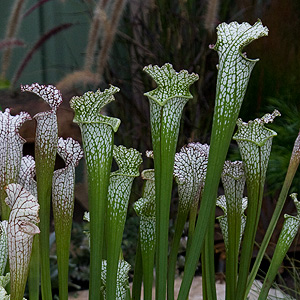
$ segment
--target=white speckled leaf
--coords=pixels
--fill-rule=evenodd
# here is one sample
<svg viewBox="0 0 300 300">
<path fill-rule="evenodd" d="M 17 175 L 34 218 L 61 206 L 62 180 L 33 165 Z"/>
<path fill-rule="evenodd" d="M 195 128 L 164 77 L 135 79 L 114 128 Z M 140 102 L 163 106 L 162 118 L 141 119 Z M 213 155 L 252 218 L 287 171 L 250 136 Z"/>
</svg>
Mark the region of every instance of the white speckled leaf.
<svg viewBox="0 0 300 300">
<path fill-rule="evenodd" d="M 128 273 L 130 269 L 131 266 L 127 262 L 123 260 L 119 260 L 118 266 L 117 277 L 116 298 L 116 300 L 124 300 L 126 299 L 126 295 L 129 288 L 129 281 Z M 101 280 L 103 284 L 103 286 L 101 286 L 101 290 L 103 294 L 105 300 L 106 300 L 106 289 L 107 265 L 107 261 L 103 259 L 102 264 Z"/>
<path fill-rule="evenodd" d="M 252 27 L 249 23 L 244 22 L 240 24 L 236 22 L 232 22 L 229 24 L 221 23 L 217 28 L 218 39 L 214 49 L 221 53 L 225 53 L 229 54 L 232 52 L 240 52 L 240 56 L 241 54 L 242 48 L 249 44 L 254 40 L 264 36 L 268 35 L 268 28 L 262 25 L 261 21 L 257 21 Z"/>
<path fill-rule="evenodd" d="M 36 173 L 35 164 L 34 158 L 32 156 L 28 155 L 23 157 L 22 157 L 20 170 L 19 174 L 18 183 L 25 189 L 30 192 L 33 196 L 37 197 L 37 184 L 34 178 Z"/>
<path fill-rule="evenodd" d="M 221 176 L 225 194 L 226 198 L 227 212 L 230 214 L 236 214 L 234 213 L 242 214 L 243 210 L 242 209 L 242 201 L 245 184 L 246 179 L 245 177 L 243 163 L 240 161 L 230 162 L 232 161 L 225 161 L 223 171 Z"/>
<path fill-rule="evenodd" d="M 131 189 L 134 177 L 139 176 L 138 168 L 142 162 L 141 153 L 132 148 L 128 149 L 123 146 L 119 146 L 114 148 L 114 156 L 118 165 L 119 165 L 120 169 L 111 173 L 108 191 L 108 201 L 107 205 L 105 230 L 107 239 L 106 240 L 107 253 L 109 253 L 108 262 L 108 267 L 107 276 L 111 283 L 109 291 L 113 294 L 114 290 L 113 286 L 117 275 L 117 259 L 119 258 L 123 234 Z M 114 296 L 108 296 L 110 298 L 114 298 Z"/>
<path fill-rule="evenodd" d="M 200 196 L 201 190 L 204 186 L 206 174 L 208 160 L 209 150 L 209 146 L 206 144 L 203 145 L 199 143 L 191 143 L 181 148 L 180 152 L 175 154 L 174 171 L 174 176 L 178 184 L 178 188 L 180 209 L 185 210 L 189 210 L 195 201 L 198 202 Z"/>
<path fill-rule="evenodd" d="M 286 254 L 292 243 L 299 229 L 300 225 L 300 203 L 297 199 L 297 194 L 295 193 L 290 195 L 294 201 L 294 203 L 297 209 L 297 216 L 284 215 L 285 220 L 279 237 L 276 246 L 271 262 L 270 266 L 267 273 L 260 293 L 259 300 L 267 299 L 268 292 L 277 274 L 281 264 L 286 255 Z M 289 299 L 291 298 L 285 297 L 283 299 Z"/>
<path fill-rule="evenodd" d="M 37 95 L 43 99 L 51 108 L 55 112 L 59 106 L 62 102 L 62 96 L 60 92 L 55 86 L 51 85 L 45 86 L 47 85 L 41 85 L 37 83 L 35 83 L 31 85 L 21 85 L 21 91 L 26 91 L 31 92 Z"/>
<path fill-rule="evenodd" d="M 146 180 L 143 193 L 143 197 L 137 200 L 134 204 L 134 209 L 140 217 L 140 238 L 142 254 L 143 256 L 143 251 L 149 252 L 155 249 L 155 226 L 156 222 L 155 211 L 156 204 L 155 203 L 155 177 L 153 169 L 149 169 L 142 172 L 142 179 Z"/>
<path fill-rule="evenodd" d="M 121 226 L 125 226 L 124 225 L 131 188 L 134 177 L 139 176 L 139 167 L 142 162 L 141 154 L 136 150 L 132 148 L 128 149 L 123 146 L 115 146 L 113 153 L 117 163 L 120 169 L 116 171 L 111 173 L 109 188 L 108 201 L 108 207 L 107 216 L 109 221 L 118 222 Z"/>
<path fill-rule="evenodd" d="M 0 287 L 0 299 L 3 300 L 10 300 L 10 296 L 8 295 L 7 294 L 6 290 L 2 287 Z"/>
<path fill-rule="evenodd" d="M 189 86 L 198 79 L 198 75 L 193 73 L 191 74 L 184 70 L 179 72 L 179 73 L 174 70 L 171 64 L 166 64 L 161 67 L 149 65 L 143 69 L 156 81 L 158 87 L 154 90 L 144 94 L 149 98 L 150 108 L 150 116 L 152 136 L 152 141 L 154 149 L 154 155 L 155 155 L 157 143 L 160 143 L 161 135 L 169 137 L 166 143 L 169 143 L 169 139 L 174 144 L 177 140 L 180 120 L 183 107 L 192 96 L 189 91 Z"/>
<path fill-rule="evenodd" d="M 225 195 L 223 195 L 217 198 L 217 200 L 216 205 L 220 207 L 223 211 L 224 213 L 225 214 L 218 217 L 217 218 L 220 224 L 221 231 L 223 236 L 225 245 L 226 251 L 228 251 L 228 245 L 229 241 L 228 236 L 228 209 L 227 205 L 228 205 Z M 242 210 L 240 214 L 241 222 L 240 235 L 239 244 L 240 246 L 241 242 L 246 223 L 246 217 L 244 214 L 244 212 L 247 207 L 248 200 L 247 197 L 243 197 L 245 198 L 242 198 Z"/>
<path fill-rule="evenodd" d="M 154 159 L 153 151 L 151 150 L 146 150 L 146 151 L 145 155 L 146 153 L 146 157 Z"/>
<path fill-rule="evenodd" d="M 1 274 L 0 278 L 4 273 L 7 262 L 8 254 L 7 232 L 8 223 L 8 222 L 9 221 L 5 220 L 1 222 L 0 223 L 0 276 Z M 0 284 L 2 286 L 1 284 L 0 282 Z"/>
<path fill-rule="evenodd" d="M 260 119 L 256 119 L 247 123 L 243 122 L 240 118 L 237 122 L 238 130 L 232 138 L 237 141 L 243 160 L 247 177 L 251 180 L 253 180 L 256 178 L 257 174 L 261 174 L 261 178 L 265 178 L 265 174 L 267 169 L 268 162 L 272 144 L 272 138 L 278 134 L 274 131 L 269 129 L 264 126 L 267 122 L 272 122 L 275 117 L 281 114 L 276 110 L 272 114 L 268 114 Z"/>
<path fill-rule="evenodd" d="M 141 165 L 142 161 L 141 153 L 140 153 L 136 150 L 132 148 L 128 149 L 126 147 L 122 146 L 114 146 L 113 155 L 115 160 L 119 167 L 119 170 L 116 171 L 111 174 L 114 175 L 120 175 L 124 174 L 127 176 L 131 176 L 135 177 L 139 176 L 139 166 Z"/>
<path fill-rule="evenodd" d="M 238 115 L 252 70 L 257 60 L 251 60 L 242 55 L 242 49 L 252 41 L 268 34 L 268 29 L 262 25 L 260 21 L 258 21 L 252 26 L 247 23 L 238 24 L 236 21 L 229 24 L 224 23 L 220 24 L 217 28 L 218 39 L 216 45 L 212 48 L 218 52 L 219 57 L 217 89 L 216 96 L 215 115 L 221 116 L 218 119 L 219 126 L 217 134 L 221 134 L 230 123 L 227 116 L 232 116 L 234 123 Z"/>
<path fill-rule="evenodd" d="M 1 275 L 0 278 L 0 286 L 4 288 L 6 287 L 6 286 L 10 281 L 10 273 L 6 273 L 6 275 Z M 1 297 L 0 299 L 2 299 Z"/>
<path fill-rule="evenodd" d="M 74 195 L 75 173 L 75 167 L 78 165 L 79 161 L 83 156 L 83 152 L 81 148 L 79 143 L 71 138 L 64 139 L 59 137 L 57 150 L 58 154 L 62 157 L 65 162 L 66 166 L 65 168 L 54 171 L 53 177 L 52 188 L 52 197 L 53 209 L 57 222 L 59 217 L 59 219 L 68 226 L 72 223 L 72 219 L 74 207 Z"/>
<path fill-rule="evenodd" d="M 37 122 L 35 145 L 36 153 L 36 157 L 37 165 L 46 170 L 53 167 L 54 169 L 54 164 L 57 146 L 58 135 L 57 118 L 56 111 L 59 106 L 62 102 L 61 92 L 55 87 L 51 85 L 46 86 L 44 85 L 40 85 L 37 83 L 33 83 L 35 84 L 29 85 L 21 86 L 21 90 L 34 93 L 43 99 L 51 108 L 51 110 L 44 112 L 39 113 L 34 116 Z"/>
<path fill-rule="evenodd" d="M 77 97 L 73 97 L 70 102 L 70 106 L 75 112 L 74 122 L 81 124 L 82 123 L 104 123 L 110 125 L 113 129 L 115 133 L 117 131 L 120 124 L 120 120 L 119 119 L 106 116 L 100 114 L 100 110 L 107 104 L 114 100 L 114 94 L 119 91 L 119 88 L 115 87 L 111 85 L 109 89 L 107 89 L 102 92 L 99 90 L 94 93 L 90 91 L 85 93 L 83 96 Z"/>
<path fill-rule="evenodd" d="M 10 298 L 10 297 L 7 293 L 5 289 L 5 288 L 10 281 L 10 273 L 8 273 L 4 276 L 0 276 L 0 299 L 3 300 L 9 300 Z M 23 300 L 26 300 L 24 297 Z"/>
<path fill-rule="evenodd" d="M 70 102 L 70 106 L 75 112 L 74 122 L 78 123 L 81 130 L 84 151 L 88 175 L 89 197 L 90 214 L 91 218 L 90 234 L 89 235 L 91 246 L 94 250 L 91 259 L 91 275 L 94 279 L 100 276 L 102 251 L 103 235 L 104 231 L 105 213 L 107 208 L 109 189 L 109 182 L 112 159 L 114 134 L 117 130 L 120 123 L 119 119 L 104 116 L 100 114 L 100 110 L 106 104 L 114 100 L 114 95 L 119 89 L 112 86 L 103 92 L 99 90 L 94 93 L 89 91 L 80 97 L 73 97 Z M 97 291 L 89 291 L 93 294 Z"/>
<path fill-rule="evenodd" d="M 89 212 L 85 211 L 87 212 L 84 212 L 83 220 L 89 222 L 90 222 L 90 216 Z"/>
<path fill-rule="evenodd" d="M 39 233 L 39 229 L 36 225 L 39 221 L 38 215 L 39 205 L 36 198 L 21 186 L 18 184 L 11 184 L 6 187 L 6 192 L 8 196 L 5 200 L 11 209 L 7 231 L 8 233 L 8 240 L 9 258 L 11 278 L 11 297 L 18 300 L 21 294 L 23 297 L 27 278 L 32 246 L 33 238 L 35 234 Z"/>
<path fill-rule="evenodd" d="M 21 162 L 23 147 L 25 141 L 19 134 L 19 130 L 22 124 L 27 120 L 31 119 L 29 114 L 25 112 L 21 112 L 19 115 L 13 116 L 10 113 L 10 109 L 5 109 L 5 113 L 0 111 L 0 185 L 1 193 L 3 192 L 3 188 L 10 183 L 17 181 L 18 176 Z"/>
<path fill-rule="evenodd" d="M 148 73 L 156 82 L 158 86 L 155 90 L 145 93 L 145 95 L 154 100 L 161 106 L 165 105 L 167 101 L 171 98 L 185 98 L 189 99 L 193 97 L 192 96 L 189 91 L 189 86 L 199 79 L 198 75 L 194 73 L 190 74 L 185 70 L 178 72 L 174 70 L 172 64 L 167 63 L 160 68 L 156 65 L 154 66 L 150 65 L 144 68 L 144 71 Z"/>
<path fill-rule="evenodd" d="M 278 240 L 276 248 L 278 247 L 278 248 L 282 255 L 282 259 L 284 257 L 291 245 L 299 229 L 300 225 L 300 203 L 297 199 L 297 195 L 298 194 L 294 193 L 290 195 L 292 198 L 297 209 L 297 214 L 296 216 L 292 216 L 285 214 L 284 217 L 285 219 L 283 227 Z"/>
<path fill-rule="evenodd" d="M 300 132 L 299 132 L 294 144 L 294 145 L 291 157 L 291 162 L 299 162 L 300 158 Z"/>
</svg>

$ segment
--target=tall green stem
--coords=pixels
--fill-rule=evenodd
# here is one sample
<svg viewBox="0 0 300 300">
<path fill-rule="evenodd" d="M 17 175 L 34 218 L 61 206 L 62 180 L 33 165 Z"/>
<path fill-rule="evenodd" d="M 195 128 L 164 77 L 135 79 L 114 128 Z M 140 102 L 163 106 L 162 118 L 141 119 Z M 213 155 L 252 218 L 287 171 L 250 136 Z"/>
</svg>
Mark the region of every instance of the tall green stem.
<svg viewBox="0 0 300 300">
<path fill-rule="evenodd" d="M 39 236 L 34 236 L 33 240 L 31 258 L 29 268 L 28 283 L 29 299 L 32 300 L 39 300 L 40 290 L 40 259 L 39 240 Z"/>
<path fill-rule="evenodd" d="M 36 84 L 21 86 L 21 90 L 35 93 L 48 103 L 51 108 L 50 111 L 39 113 L 34 116 L 37 122 L 35 146 L 36 173 L 37 183 L 37 193 L 40 206 L 40 246 L 41 268 L 41 287 L 43 300 L 52 300 L 52 293 L 50 271 L 50 247 L 49 243 L 50 223 L 50 211 L 51 195 L 52 179 L 56 155 L 58 136 L 58 132 L 56 110 L 62 101 L 62 97 L 59 91 L 53 86 L 47 86 Z"/>
<path fill-rule="evenodd" d="M 203 145 L 199 143 L 191 143 L 182 148 L 180 152 L 175 154 L 174 176 L 178 184 L 179 201 L 178 210 L 178 215 L 176 220 L 175 231 L 170 251 L 168 271 L 168 299 L 174 299 L 174 285 L 176 266 L 178 252 L 183 229 L 189 213 L 196 214 L 201 192 L 204 185 L 206 173 L 209 149 L 208 145 Z"/>
<path fill-rule="evenodd" d="M 246 294 L 248 294 L 250 290 L 259 268 L 261 262 L 263 258 L 269 242 L 273 233 L 282 210 L 288 194 L 289 189 L 291 185 L 293 179 L 298 168 L 300 160 L 300 135 L 298 135 L 295 142 L 290 161 L 286 176 L 283 185 L 274 211 L 267 230 L 266 232 L 255 261 L 248 279 Z"/>
<path fill-rule="evenodd" d="M 151 130 L 154 156 L 155 178 L 156 202 L 156 296 L 156 300 L 165 300 L 166 294 L 167 270 L 169 213 L 172 189 L 174 160 L 180 123 L 181 114 L 184 106 L 192 96 L 188 90 L 190 85 L 195 82 L 199 77 L 195 74 L 188 74 L 187 70 L 176 73 L 170 64 L 166 64 L 162 67 L 154 66 L 148 66 L 143 69 L 152 76 L 157 83 L 158 87 L 154 90 L 145 94 L 149 98 L 150 104 L 150 110 Z"/>
<path fill-rule="evenodd" d="M 270 266 L 264 281 L 258 300 L 263 300 L 267 299 L 268 293 L 275 278 L 279 268 L 283 260 L 295 237 L 299 229 L 300 225 L 300 203 L 297 199 L 297 194 L 294 193 L 290 196 L 293 198 L 295 205 L 297 209 L 297 216 L 293 216 L 287 215 L 284 216 L 285 219 L 284 224 L 279 237 Z"/>
<path fill-rule="evenodd" d="M 217 199 L 217 204 L 224 211 L 224 215 L 218 217 L 225 243 L 226 255 L 226 299 L 233 299 L 235 296 L 238 272 L 238 262 L 240 245 L 243 232 L 245 225 L 245 218 L 244 211 L 246 208 L 247 202 L 247 198 L 243 198 L 243 194 L 245 183 L 245 177 L 242 161 L 231 162 L 226 160 L 222 174 L 222 181 L 225 193 L 225 196 L 222 196 Z"/>
<path fill-rule="evenodd" d="M 112 299 L 121 300 L 127 300 L 128 298 L 129 286 L 129 280 L 128 273 L 130 269 L 130 265 L 125 261 L 123 259 L 119 259 L 118 262 L 117 269 L 116 290 L 116 296 Z M 101 280 L 103 284 L 103 285 L 99 290 L 101 291 L 104 297 L 104 300 L 109 300 L 113 298 L 108 298 L 107 293 L 107 286 L 108 282 L 107 273 L 107 261 L 103 259 L 102 264 Z"/>
<path fill-rule="evenodd" d="M 155 252 L 156 239 L 155 230 L 155 188 L 154 169 L 149 169 L 142 172 L 142 178 L 146 180 L 144 187 L 143 197 L 138 200 L 134 205 L 135 212 L 140 216 L 140 226 L 139 237 L 140 253 L 142 261 L 142 269 L 144 288 L 144 300 L 152 300 L 153 273 Z"/>
<path fill-rule="evenodd" d="M 137 244 L 136 254 L 135 261 L 134 275 L 133 279 L 132 288 L 132 300 L 140 300 L 141 296 L 141 291 L 143 275 L 143 267 L 141 250 L 140 237 L 141 236 L 139 236 Z"/>
<path fill-rule="evenodd" d="M 53 175 L 52 198 L 54 221 L 56 237 L 57 265 L 58 263 L 59 293 L 60 300 L 68 300 L 68 284 L 69 276 L 68 278 L 69 264 L 69 252 L 71 236 L 72 221 L 74 206 L 75 168 L 83 156 L 83 152 L 81 149 L 80 144 L 71 138 L 66 139 L 60 138 L 58 141 L 57 153 L 62 157 L 65 162 L 66 167 L 55 171 Z"/>
<path fill-rule="evenodd" d="M 216 200 L 220 177 L 232 135 L 250 76 L 252 70 L 257 60 L 251 60 L 245 57 L 241 52 L 243 47 L 259 37 L 267 35 L 268 31 L 259 21 L 252 26 L 247 23 L 239 24 L 235 22 L 228 24 L 223 23 L 218 26 L 218 39 L 216 44 L 213 48 L 218 51 L 219 56 L 218 75 L 215 106 L 209 156 L 207 173 L 205 186 L 198 216 L 198 218 L 190 249 L 190 254 L 186 261 L 186 265 L 183 279 L 178 298 L 183 300 L 187 297 L 197 265 L 209 222 L 208 216 L 212 216 L 211 212 L 214 208 Z"/>
<path fill-rule="evenodd" d="M 119 170 L 112 172 L 110 178 L 108 196 L 108 202 L 106 215 L 105 234 L 106 234 L 107 264 L 106 288 L 105 299 L 116 299 L 117 287 L 117 276 L 120 252 L 128 205 L 132 184 L 135 177 L 139 176 L 139 167 L 142 162 L 141 154 L 136 150 L 132 148 L 128 149 L 123 146 L 114 147 L 113 155 L 119 167 Z"/>
<path fill-rule="evenodd" d="M 105 213 L 107 206 L 108 190 L 112 159 L 114 132 L 116 132 L 121 120 L 101 115 L 100 110 L 106 104 L 114 100 L 113 94 L 120 90 L 112 86 L 103 92 L 98 91 L 94 93 L 89 91 L 80 97 L 73 97 L 70 102 L 70 106 L 75 110 L 74 122 L 79 123 L 82 135 L 84 152 L 87 165 L 88 175 L 88 184 L 90 219 L 90 271 L 89 294 L 89 299 L 94 300 L 100 299 L 99 282 L 101 273 L 104 227 Z"/>
<path fill-rule="evenodd" d="M 203 297 L 204 300 L 217 300 L 216 296 L 215 277 L 214 251 L 214 232 L 215 214 L 215 210 L 211 211 L 212 216 L 209 217 L 209 221 L 208 228 L 205 238 L 204 244 L 203 251 L 201 255 L 202 268 L 204 275 L 203 274 L 202 284 L 204 292 Z"/>
<path fill-rule="evenodd" d="M 241 254 L 239 275 L 236 293 L 236 298 L 241 300 L 245 297 L 247 281 L 255 238 L 260 215 L 263 195 L 265 178 L 272 142 L 272 138 L 277 135 L 277 133 L 264 127 L 264 124 L 272 122 L 274 118 L 281 114 L 276 110 L 271 114 L 266 114 L 263 118 L 245 123 L 240 119 L 237 121 L 238 129 L 237 133 L 232 137 L 237 141 L 244 164 L 248 195 L 248 201 L 247 218 L 244 235 Z"/>
</svg>

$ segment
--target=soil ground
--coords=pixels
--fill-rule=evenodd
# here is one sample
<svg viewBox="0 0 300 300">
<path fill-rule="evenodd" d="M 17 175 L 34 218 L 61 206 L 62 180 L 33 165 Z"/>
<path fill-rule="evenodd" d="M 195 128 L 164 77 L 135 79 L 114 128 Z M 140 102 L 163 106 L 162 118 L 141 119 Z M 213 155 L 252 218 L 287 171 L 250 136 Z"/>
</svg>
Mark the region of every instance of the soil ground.
<svg viewBox="0 0 300 300">
<path fill-rule="evenodd" d="M 202 277 L 199 276 L 194 278 L 189 296 L 189 300 L 202 300 Z M 88 300 L 88 292 L 86 289 L 85 291 L 81 291 L 70 294 L 69 300 Z M 261 287 L 261 282 L 255 281 L 252 289 L 249 296 L 249 300 L 258 300 L 258 292 Z M 225 283 L 221 283 L 217 282 L 216 284 L 217 294 L 217 300 L 225 300 Z M 286 299 L 286 297 L 279 291 L 272 289 L 271 288 L 268 299 L 272 300 L 279 299 Z M 177 278 L 175 282 L 175 299 L 176 299 L 180 286 L 181 278 Z M 153 300 L 155 299 L 153 292 Z M 143 300 L 143 298 L 140 299 Z"/>
</svg>

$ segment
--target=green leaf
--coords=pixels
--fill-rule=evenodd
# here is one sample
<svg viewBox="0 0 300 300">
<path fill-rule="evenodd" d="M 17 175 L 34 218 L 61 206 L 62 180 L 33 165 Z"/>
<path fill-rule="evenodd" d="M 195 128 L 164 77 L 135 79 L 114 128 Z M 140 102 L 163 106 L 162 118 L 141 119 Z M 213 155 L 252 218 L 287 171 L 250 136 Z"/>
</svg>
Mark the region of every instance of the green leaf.
<svg viewBox="0 0 300 300">
<path fill-rule="evenodd" d="M 190 74 L 186 71 L 176 72 L 170 64 L 166 64 L 161 67 L 151 65 L 143 69 L 156 81 L 158 88 L 145 94 L 148 98 L 150 103 L 150 115 L 153 149 L 155 173 L 156 207 L 156 233 L 157 237 L 156 270 L 156 292 L 159 299 L 165 299 L 166 290 L 167 268 L 168 244 L 168 236 L 169 214 L 173 177 L 174 160 L 182 111 L 184 106 L 191 97 L 188 87 L 198 79 L 198 75 L 194 74 Z"/>
<path fill-rule="evenodd" d="M 187 220 L 188 213 L 190 212 L 190 218 L 189 223 L 190 227 L 195 224 L 191 219 L 191 215 L 197 215 L 198 205 L 205 181 L 209 151 L 209 146 L 206 144 L 203 145 L 199 143 L 189 143 L 188 145 L 181 148 L 180 152 L 175 154 L 174 171 L 174 175 L 175 179 L 178 184 L 178 192 L 179 196 L 178 213 L 175 225 L 175 231 L 172 243 L 169 257 L 168 276 L 168 295 L 169 299 L 174 299 L 174 284 L 176 268 L 177 256 L 180 244 L 180 241 L 185 224 Z M 189 229 L 189 244 L 192 233 Z"/>
<path fill-rule="evenodd" d="M 189 90 L 189 86 L 199 79 L 198 75 L 194 73 L 190 74 L 185 69 L 177 73 L 173 68 L 171 64 L 167 63 L 160 68 L 156 65 L 154 66 L 150 65 L 144 68 L 144 71 L 150 75 L 156 82 L 158 86 L 155 90 L 145 93 L 144 95 L 156 101 L 159 105 L 164 106 L 169 99 L 176 98 L 185 98 L 190 99 L 193 97 Z"/>
<path fill-rule="evenodd" d="M 149 169 L 142 172 L 142 178 L 146 181 L 144 187 L 143 197 L 134 203 L 134 208 L 136 212 L 140 217 L 139 236 L 140 249 L 142 258 L 142 264 L 144 287 L 144 299 L 152 299 L 153 273 L 156 238 L 155 228 L 156 226 L 156 215 L 155 192 L 155 175 L 153 169 Z"/>
<path fill-rule="evenodd" d="M 88 91 L 82 96 L 77 97 L 73 97 L 70 103 L 71 108 L 74 109 L 75 113 L 74 122 L 79 124 L 86 123 L 104 123 L 110 125 L 113 129 L 115 133 L 117 131 L 120 124 L 120 120 L 119 119 L 106 116 L 100 114 L 100 110 L 107 104 L 115 100 L 113 95 L 118 92 L 119 92 L 119 88 L 115 87 L 111 85 L 109 89 L 107 89 L 102 92 L 98 90 L 95 92 Z"/>
<path fill-rule="evenodd" d="M 139 176 L 139 172 L 138 170 L 142 161 L 141 153 L 132 148 L 128 149 L 123 146 L 114 147 L 113 155 L 120 169 L 111 173 L 108 194 L 108 202 L 106 216 L 106 238 L 107 236 L 106 244 L 108 256 L 107 259 L 107 278 L 108 282 L 107 287 L 107 298 L 111 300 L 115 298 L 118 263 L 122 240 L 129 200 L 132 184 L 135 177 Z"/>
<path fill-rule="evenodd" d="M 1 222 L 0 223 L 0 276 L 3 276 L 7 262 L 8 256 L 8 252 L 7 233 L 8 222 L 9 221 L 5 220 Z"/>
<path fill-rule="evenodd" d="M 297 194 L 295 192 L 289 196 L 291 196 L 297 209 L 297 216 L 292 216 L 285 214 L 284 216 L 285 220 L 279 237 L 276 246 L 272 260 L 269 269 L 265 278 L 261 292 L 258 299 L 263 300 L 267 299 L 268 293 L 275 278 L 277 274 L 279 268 L 285 256 L 293 241 L 297 234 L 300 227 L 300 203 L 297 198 Z"/>
<path fill-rule="evenodd" d="M 46 300 L 52 300 L 52 290 L 51 285 L 49 251 L 50 213 L 51 193 L 52 179 L 57 149 L 58 133 L 57 117 L 56 112 L 62 101 L 62 96 L 59 90 L 55 87 L 51 85 L 41 85 L 35 82 L 34 84 L 21 86 L 21 91 L 32 92 L 40 97 L 50 106 L 50 110 L 36 114 L 34 117 L 37 123 L 35 141 L 35 155 L 36 167 L 37 189 L 38 199 L 40 206 L 40 228 L 41 232 L 39 236 L 40 244 L 41 270 L 41 285 L 42 297 Z"/>
<path fill-rule="evenodd" d="M 112 161 L 114 133 L 118 128 L 120 123 L 119 119 L 101 115 L 100 110 L 107 104 L 114 100 L 114 95 L 119 89 L 112 86 L 103 92 L 99 90 L 94 93 L 89 91 L 80 97 L 73 97 L 70 102 L 70 106 L 74 109 L 75 113 L 74 122 L 79 123 L 81 131 L 88 174 L 88 187 L 90 215 L 90 264 L 89 297 L 96 300 L 100 299 L 99 286 L 99 280 L 101 269 L 102 254 L 104 230 L 105 215 L 107 208 L 108 188 Z"/>
<path fill-rule="evenodd" d="M 119 260 L 118 263 L 117 276 L 116 293 L 116 297 L 113 299 L 120 300 L 124 300 L 126 299 L 126 295 L 129 288 L 128 275 L 128 273 L 130 269 L 130 264 L 123 260 Z M 101 290 L 103 294 L 105 300 L 107 299 L 108 300 L 107 293 L 107 281 L 108 283 L 107 274 L 107 261 L 103 259 L 102 263 L 102 267 L 101 278 L 103 285 L 102 287 L 101 285 Z"/>
<path fill-rule="evenodd" d="M 78 165 L 79 161 L 84 155 L 79 143 L 71 138 L 64 139 L 60 138 L 58 141 L 57 153 L 63 158 L 66 166 L 65 168 L 54 171 L 52 186 L 52 203 L 53 207 L 54 223 L 56 235 L 57 262 L 58 264 L 59 290 L 59 296 L 61 300 L 68 299 L 68 283 L 69 253 L 74 205 L 75 168 Z"/>
<path fill-rule="evenodd" d="M 260 37 L 268 34 L 268 29 L 259 21 L 252 26 L 247 23 L 239 24 L 235 22 L 228 24 L 224 23 L 220 24 L 217 28 L 218 39 L 216 45 L 211 47 L 217 51 L 219 55 L 218 75 L 216 91 L 215 107 L 210 147 L 210 153 L 209 157 L 206 181 L 196 226 L 195 233 L 190 248 L 190 255 L 187 259 L 182 283 L 178 297 L 186 300 L 197 265 L 206 234 L 213 235 L 214 218 L 213 211 L 218 190 L 220 177 L 234 129 L 236 120 L 238 116 L 252 70 L 257 60 L 249 60 L 241 53 L 243 47 L 252 41 Z M 209 267 L 209 276 L 208 282 L 213 282 L 214 274 L 214 267 L 212 263 Z M 213 243 L 211 243 L 208 253 L 213 252 Z"/>
<path fill-rule="evenodd" d="M 237 122 L 238 130 L 233 139 L 237 141 L 244 164 L 247 186 L 249 206 L 247 212 L 247 220 L 245 230 L 244 241 L 241 254 L 239 280 L 238 279 L 237 299 L 242 299 L 245 295 L 247 281 L 255 238 L 257 228 L 261 209 L 266 172 L 272 145 L 272 138 L 278 134 L 263 125 L 273 121 L 275 117 L 281 114 L 276 110 L 271 114 L 267 114 L 260 119 L 256 119 L 247 123 L 243 122 L 240 118 Z"/>
</svg>

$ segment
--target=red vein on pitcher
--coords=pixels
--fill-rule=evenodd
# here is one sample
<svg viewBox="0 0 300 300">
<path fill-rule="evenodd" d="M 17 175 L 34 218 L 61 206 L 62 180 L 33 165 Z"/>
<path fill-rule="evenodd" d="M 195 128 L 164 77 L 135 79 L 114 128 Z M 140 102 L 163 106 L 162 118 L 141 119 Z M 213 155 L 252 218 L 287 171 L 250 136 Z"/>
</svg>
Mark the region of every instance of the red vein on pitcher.
<svg viewBox="0 0 300 300">
<path fill-rule="evenodd" d="M 32 251 L 30 263 L 29 268 L 28 285 L 29 295 L 30 300 L 39 300 L 40 280 L 40 271 L 39 264 L 40 266 L 39 249 L 39 236 L 35 235 L 33 239 Z M 29 155 L 25 155 L 27 156 L 22 157 L 20 170 L 19 174 L 18 183 L 22 186 L 34 196 L 37 197 L 37 183 L 34 178 L 36 174 L 35 162 L 33 157 Z"/>
<path fill-rule="evenodd" d="M 6 192 L 8 196 L 5 200 L 7 204 L 11 209 L 11 212 L 9 217 L 7 233 L 8 233 L 8 242 L 11 283 L 11 299 L 19 300 L 22 299 L 25 289 L 32 246 L 33 238 L 34 235 L 40 232 L 39 228 L 35 225 L 40 221 L 38 217 L 39 205 L 37 199 L 22 187 L 18 184 L 11 184 L 6 187 Z"/>
<path fill-rule="evenodd" d="M 6 108 L 4 112 L 0 112 L 0 180 L 0 192 L 1 210 L 1 214 L 2 220 L 8 219 L 9 215 L 9 210 L 8 206 L 4 202 L 6 195 L 4 191 L 4 187 L 11 183 L 16 182 L 18 177 L 21 161 L 23 149 L 23 145 L 26 141 L 20 136 L 19 131 L 20 128 L 25 121 L 31 119 L 30 115 L 26 112 L 20 112 L 20 115 L 12 116 L 10 113 L 10 109 Z"/>
</svg>

